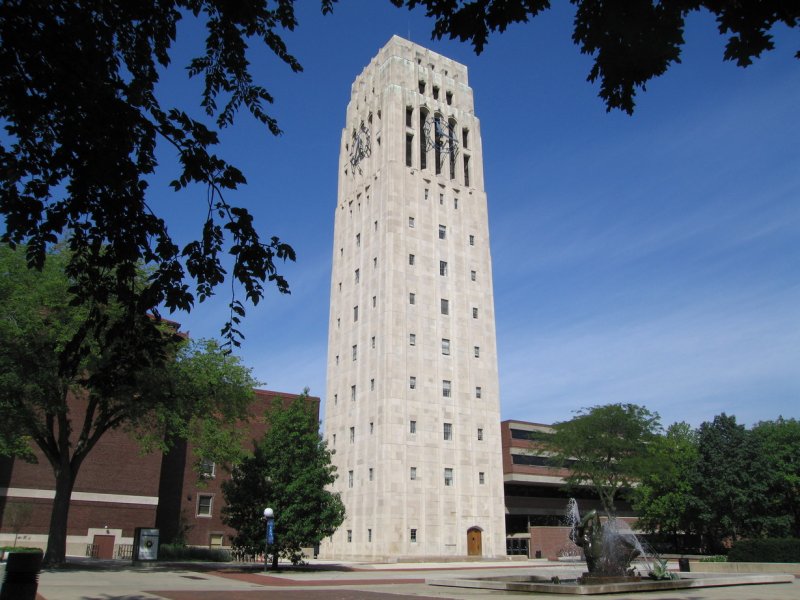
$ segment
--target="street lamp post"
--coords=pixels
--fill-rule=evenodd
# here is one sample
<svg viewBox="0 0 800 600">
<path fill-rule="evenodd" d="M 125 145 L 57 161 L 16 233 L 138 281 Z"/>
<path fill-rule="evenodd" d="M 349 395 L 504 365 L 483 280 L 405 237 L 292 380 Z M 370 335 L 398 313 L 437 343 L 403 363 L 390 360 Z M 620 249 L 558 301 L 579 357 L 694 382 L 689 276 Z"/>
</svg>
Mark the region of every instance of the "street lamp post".
<svg viewBox="0 0 800 600">
<path fill-rule="evenodd" d="M 267 571 L 268 566 L 268 550 L 270 546 L 274 544 L 274 510 L 268 507 L 264 509 L 263 515 L 266 525 L 265 540 L 264 563 L 264 570 Z"/>
</svg>

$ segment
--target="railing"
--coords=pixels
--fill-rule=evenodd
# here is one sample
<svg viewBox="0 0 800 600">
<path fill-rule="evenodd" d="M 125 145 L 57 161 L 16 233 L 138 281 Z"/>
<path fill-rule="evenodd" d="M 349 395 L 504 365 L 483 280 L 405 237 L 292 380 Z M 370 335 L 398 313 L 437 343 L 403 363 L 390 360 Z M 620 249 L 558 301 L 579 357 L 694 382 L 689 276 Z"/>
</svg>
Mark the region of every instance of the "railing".
<svg viewBox="0 0 800 600">
<path fill-rule="evenodd" d="M 120 544 L 116 546 L 115 558 L 118 559 L 131 560 L 133 555 L 133 544 Z"/>
<path fill-rule="evenodd" d="M 85 557 L 98 558 L 99 550 L 99 544 L 87 544 Z"/>
</svg>

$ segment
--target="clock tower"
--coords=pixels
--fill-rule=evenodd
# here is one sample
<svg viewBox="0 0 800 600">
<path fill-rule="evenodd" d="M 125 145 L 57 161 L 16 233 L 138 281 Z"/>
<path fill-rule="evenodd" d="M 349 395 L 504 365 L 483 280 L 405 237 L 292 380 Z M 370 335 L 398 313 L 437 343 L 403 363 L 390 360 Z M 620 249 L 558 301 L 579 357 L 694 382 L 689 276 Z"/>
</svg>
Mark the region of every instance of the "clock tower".
<svg viewBox="0 0 800 600">
<path fill-rule="evenodd" d="M 481 137 L 465 66 L 395 35 L 354 81 L 340 143 L 338 196 L 335 214 L 324 431 L 339 475 L 334 488 L 341 494 L 347 512 L 345 522 L 321 547 L 322 557 L 378 559 L 407 557 L 468 556 L 505 556 L 504 507 L 497 364 L 487 204 L 483 183 Z"/>
</svg>

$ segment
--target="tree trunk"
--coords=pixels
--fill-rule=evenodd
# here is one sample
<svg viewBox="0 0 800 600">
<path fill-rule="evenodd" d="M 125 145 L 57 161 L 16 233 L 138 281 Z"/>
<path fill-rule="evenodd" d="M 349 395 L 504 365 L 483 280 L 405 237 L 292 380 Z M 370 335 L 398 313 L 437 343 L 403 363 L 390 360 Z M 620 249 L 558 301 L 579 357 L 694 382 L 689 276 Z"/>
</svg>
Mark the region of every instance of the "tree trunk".
<svg viewBox="0 0 800 600">
<path fill-rule="evenodd" d="M 272 568 L 273 570 L 277 570 L 278 566 L 278 552 L 276 548 L 273 552 L 272 559 Z"/>
<path fill-rule="evenodd" d="M 44 566 L 57 566 L 65 564 L 68 518 L 71 495 L 73 489 L 75 478 L 69 463 L 59 468 L 56 473 L 56 488 L 52 508 L 48 538 L 47 548 L 44 558 Z"/>
</svg>

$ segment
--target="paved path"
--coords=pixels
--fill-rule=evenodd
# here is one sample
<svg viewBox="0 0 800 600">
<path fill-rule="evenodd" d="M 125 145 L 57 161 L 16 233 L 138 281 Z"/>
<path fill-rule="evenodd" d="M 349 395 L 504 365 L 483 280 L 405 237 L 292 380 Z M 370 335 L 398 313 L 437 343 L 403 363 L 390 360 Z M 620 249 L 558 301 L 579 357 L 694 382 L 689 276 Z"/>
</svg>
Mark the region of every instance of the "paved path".
<svg viewBox="0 0 800 600">
<path fill-rule="evenodd" d="M 248 565 L 228 566 L 204 564 L 188 565 L 161 565 L 151 568 L 133 568 L 127 562 L 75 560 L 67 569 L 42 572 L 40 577 L 39 600 L 357 600 L 440 599 L 529 598 L 543 595 L 429 586 L 424 579 L 533 573 L 540 575 L 563 575 L 581 569 L 543 561 L 483 563 L 403 564 L 388 565 L 313 562 L 310 569 L 298 570 L 288 569 L 265 573 Z M 800 579 L 788 584 L 695 589 L 680 591 L 608 595 L 604 599 L 655 600 L 798 600 L 800 596 Z M 558 594 L 550 598 L 573 599 L 578 597 Z"/>
</svg>

